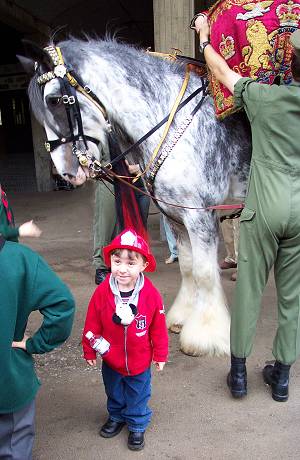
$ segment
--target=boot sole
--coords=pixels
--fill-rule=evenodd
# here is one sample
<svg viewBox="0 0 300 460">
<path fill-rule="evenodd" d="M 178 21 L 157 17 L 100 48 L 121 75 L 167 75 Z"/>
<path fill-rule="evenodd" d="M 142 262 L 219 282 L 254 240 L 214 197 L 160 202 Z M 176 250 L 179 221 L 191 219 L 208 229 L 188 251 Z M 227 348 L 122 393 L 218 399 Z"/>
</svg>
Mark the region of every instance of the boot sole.
<svg viewBox="0 0 300 460">
<path fill-rule="evenodd" d="M 145 443 L 144 441 L 141 445 L 137 446 L 132 445 L 128 444 L 128 449 L 134 451 L 138 451 L 143 449 L 145 445 Z"/>
<path fill-rule="evenodd" d="M 239 399 L 245 397 L 247 394 L 247 392 L 243 391 L 237 392 L 239 391 L 234 391 L 234 392 L 230 390 L 231 392 L 232 397 L 236 399 Z"/>
<path fill-rule="evenodd" d="M 226 382 L 229 389 L 233 398 L 238 399 L 240 399 L 246 396 L 247 394 L 247 390 L 232 390 L 230 382 L 230 377 L 229 379 L 230 374 L 228 374 L 227 377 Z"/>
<path fill-rule="evenodd" d="M 288 395 L 279 395 L 275 393 L 274 394 L 272 390 L 272 398 L 277 402 L 286 402 L 288 399 Z M 265 385 L 271 389 L 272 389 L 272 384 L 263 374 L 263 378 Z"/>
<path fill-rule="evenodd" d="M 286 402 L 288 399 L 288 395 L 286 396 L 278 395 L 272 392 L 272 396 L 273 400 L 274 400 L 278 402 Z"/>
</svg>

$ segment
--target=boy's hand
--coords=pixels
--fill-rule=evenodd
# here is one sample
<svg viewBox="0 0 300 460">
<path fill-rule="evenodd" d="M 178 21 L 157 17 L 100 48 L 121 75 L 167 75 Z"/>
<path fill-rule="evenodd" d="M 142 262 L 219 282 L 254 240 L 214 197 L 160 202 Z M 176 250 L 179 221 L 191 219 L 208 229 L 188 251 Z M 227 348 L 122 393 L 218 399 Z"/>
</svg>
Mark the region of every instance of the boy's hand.
<svg viewBox="0 0 300 460">
<path fill-rule="evenodd" d="M 40 236 L 42 232 L 41 231 L 37 225 L 33 223 L 33 220 L 26 222 L 19 227 L 19 236 L 22 237 L 38 237 Z"/>
<path fill-rule="evenodd" d="M 25 334 L 22 340 L 23 341 L 13 341 L 12 343 L 12 347 L 14 348 L 18 348 L 22 349 L 26 351 L 26 342 L 29 337 Z"/>
<path fill-rule="evenodd" d="M 165 362 L 154 362 L 154 366 L 155 364 L 156 369 L 158 372 L 162 371 L 165 365 Z"/>
<path fill-rule="evenodd" d="M 97 362 L 97 360 L 95 359 L 93 360 L 86 360 L 87 364 L 90 366 L 96 366 Z"/>
</svg>

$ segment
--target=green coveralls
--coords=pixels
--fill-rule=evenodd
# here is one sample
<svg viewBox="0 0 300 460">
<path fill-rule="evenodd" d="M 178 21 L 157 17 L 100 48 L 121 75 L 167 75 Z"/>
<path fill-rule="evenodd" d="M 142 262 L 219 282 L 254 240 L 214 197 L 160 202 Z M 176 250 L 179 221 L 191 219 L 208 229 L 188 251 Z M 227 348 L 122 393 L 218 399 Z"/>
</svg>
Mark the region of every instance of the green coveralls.
<svg viewBox="0 0 300 460">
<path fill-rule="evenodd" d="M 260 312 L 262 295 L 271 269 L 273 265 L 278 299 L 278 328 L 273 344 L 273 354 L 276 360 L 284 364 L 292 364 L 299 355 L 300 347 L 300 133 L 300 86 L 296 82 L 289 86 L 270 86 L 257 83 L 248 78 L 241 78 L 234 87 L 235 104 L 239 107 L 244 107 L 251 124 L 253 147 L 251 167 L 246 202 L 240 218 L 240 235 L 238 265 L 238 278 L 233 303 L 231 329 L 231 353 L 237 357 L 247 357 L 251 351 L 258 317 Z"/>
</svg>

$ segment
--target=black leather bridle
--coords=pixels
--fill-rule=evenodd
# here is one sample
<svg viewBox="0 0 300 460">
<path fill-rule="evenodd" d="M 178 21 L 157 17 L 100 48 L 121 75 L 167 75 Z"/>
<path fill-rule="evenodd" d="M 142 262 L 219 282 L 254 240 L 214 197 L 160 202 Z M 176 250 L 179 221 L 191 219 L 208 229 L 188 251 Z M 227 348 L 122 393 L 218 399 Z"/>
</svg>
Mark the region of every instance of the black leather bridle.
<svg viewBox="0 0 300 460">
<path fill-rule="evenodd" d="M 47 72 L 42 74 L 37 77 L 37 83 L 42 86 L 52 79 L 58 79 L 62 95 L 58 101 L 64 103 L 69 131 L 69 136 L 62 136 L 48 120 L 48 125 L 58 138 L 54 140 L 47 139 L 45 143 L 45 147 L 48 153 L 50 153 L 61 145 L 72 143 L 72 153 L 77 156 L 79 162 L 82 166 L 87 167 L 92 170 L 95 177 L 101 170 L 101 164 L 88 150 L 87 140 L 99 146 L 99 140 L 84 133 L 80 107 L 77 95 L 77 91 L 82 93 L 98 107 L 102 114 L 109 130 L 110 126 L 108 119 L 107 112 L 103 104 L 87 85 L 84 85 L 80 78 L 64 61 L 59 47 L 50 46 L 43 49 L 50 57 L 53 64 L 53 71 Z M 77 135 L 75 133 L 77 126 Z"/>
</svg>

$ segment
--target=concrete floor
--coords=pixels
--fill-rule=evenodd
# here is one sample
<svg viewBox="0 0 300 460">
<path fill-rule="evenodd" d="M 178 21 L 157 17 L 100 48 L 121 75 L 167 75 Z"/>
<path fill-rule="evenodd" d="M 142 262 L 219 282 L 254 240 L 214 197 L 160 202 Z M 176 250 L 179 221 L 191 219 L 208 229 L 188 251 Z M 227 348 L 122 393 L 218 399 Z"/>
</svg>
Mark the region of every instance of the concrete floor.
<svg viewBox="0 0 300 460">
<path fill-rule="evenodd" d="M 36 359 L 38 373 L 42 381 L 42 386 L 37 398 L 37 429 L 34 460 L 125 460 L 137 457 L 148 459 L 196 460 L 201 459 L 223 460 L 230 459 L 299 459 L 300 391 L 300 366 L 299 361 L 291 370 L 290 400 L 286 403 L 275 403 L 262 381 L 261 371 L 267 360 L 272 360 L 271 347 L 276 324 L 275 293 L 273 276 L 266 289 L 254 350 L 248 362 L 248 396 L 240 402 L 231 398 L 225 384 L 225 379 L 228 369 L 228 358 L 189 357 L 180 353 L 178 336 L 171 334 L 170 339 L 170 360 L 162 374 L 153 373 L 153 394 L 151 405 L 154 412 L 153 421 L 146 434 L 146 446 L 143 452 L 133 453 L 126 448 L 127 434 L 125 429 L 114 439 L 99 438 L 98 429 L 106 418 L 106 400 L 99 370 L 89 369 L 81 356 L 80 339 L 87 305 L 94 288 L 94 270 L 91 264 L 92 244 L 93 186 L 89 184 L 83 188 L 69 192 L 64 191 L 30 194 L 20 194 L 10 197 L 18 224 L 33 217 L 44 232 L 39 240 L 27 240 L 27 244 L 39 252 L 70 287 L 77 301 L 77 311 L 72 336 L 62 348 Z M 150 276 L 163 295 L 166 307 L 170 306 L 175 296 L 180 280 L 178 264 L 166 266 L 163 261 L 168 254 L 166 244 L 159 241 L 159 220 L 157 214 L 149 217 L 149 226 L 153 250 L 158 262 L 158 271 Z M 230 280 L 231 269 L 222 274 L 223 284 L 230 304 L 234 285 Z M 28 328 L 31 332 L 39 325 L 40 314 L 33 314 Z M 220 257 L 224 251 L 221 244 Z"/>
</svg>

